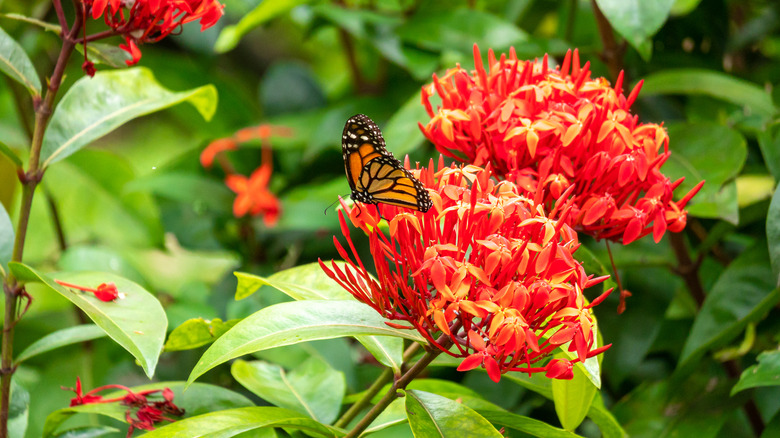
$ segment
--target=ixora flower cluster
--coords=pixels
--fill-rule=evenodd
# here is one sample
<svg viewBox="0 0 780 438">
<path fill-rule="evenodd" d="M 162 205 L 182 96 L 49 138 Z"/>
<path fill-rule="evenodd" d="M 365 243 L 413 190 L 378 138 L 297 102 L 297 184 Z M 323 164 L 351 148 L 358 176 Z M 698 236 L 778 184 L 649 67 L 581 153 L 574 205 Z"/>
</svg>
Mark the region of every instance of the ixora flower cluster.
<svg viewBox="0 0 780 438">
<path fill-rule="evenodd" d="M 578 52 L 568 52 L 559 69 L 550 69 L 546 55 L 541 62 L 518 60 L 513 50 L 497 59 L 491 50 L 488 54 L 488 71 L 484 69 L 479 49 L 474 45 L 475 71 L 469 72 L 459 67 L 450 69 L 440 78 L 434 75 L 433 82 L 422 89 L 422 101 L 432 119 L 420 129 L 442 154 L 457 160 L 481 166 L 490 163 L 498 176 L 513 181 L 534 194 L 536 200 L 549 208 L 568 188 L 573 187 L 573 202 L 569 222 L 576 230 L 600 239 L 607 239 L 625 244 L 651 233 L 657 243 L 666 231 L 680 232 L 686 225 L 685 205 L 701 188 L 703 181 L 679 200 L 673 202 L 672 195 L 683 179 L 671 182 L 659 169 L 670 156 L 667 133 L 661 125 L 640 123 L 629 111 L 641 88 L 641 80 L 627 97 L 622 94 L 623 77 L 621 72 L 613 88 L 604 78 L 591 78 L 588 63 L 581 67 Z M 435 112 L 430 101 L 433 94 L 440 97 L 441 105 Z"/>
<path fill-rule="evenodd" d="M 98 20 L 102 16 L 109 29 L 105 34 L 94 34 L 93 39 L 114 35 L 121 35 L 125 40 L 125 44 L 118 46 L 131 55 L 131 59 L 126 61 L 127 65 L 134 65 L 141 59 L 141 53 L 138 44 L 156 42 L 171 34 L 180 32 L 181 26 L 186 23 L 199 20 L 202 31 L 214 25 L 223 14 L 224 5 L 215 0 L 82 0 L 82 13 Z M 89 61 L 85 61 L 84 70 L 94 73 L 94 67 Z M 85 45 L 89 37 L 84 40 Z"/>
<path fill-rule="evenodd" d="M 483 169 L 473 165 L 445 167 L 440 157 L 436 173 L 432 161 L 427 169 L 413 171 L 430 193 L 434 207 L 426 213 L 381 204 L 375 209 L 368 206 L 350 209 L 344 204 L 352 223 L 368 234 L 377 280 L 372 278 L 356 251 L 343 212 L 340 217 L 342 231 L 350 249 L 349 253 L 334 236 L 334 243 L 347 265 L 320 263 L 326 274 L 355 296 L 388 319 L 408 322 L 433 345 L 450 355 L 465 358 L 458 369 L 467 370 L 483 365 L 494 382 L 506 371 L 545 372 L 549 377 L 572 378 L 572 364 L 604 351 L 608 347 L 597 347 L 591 307 L 602 301 L 609 291 L 587 305 L 583 290 L 606 279 L 589 277 L 571 254 L 579 247 L 576 233 L 562 220 L 551 220 L 542 207 L 523 195 L 511 181 L 496 182 L 489 167 Z M 558 347 L 567 343 L 569 351 L 576 352 L 576 360 L 552 360 L 542 367 L 538 363 Z M 388 236 L 378 225 L 380 215 L 390 219 Z M 572 207 L 567 204 L 554 213 L 566 218 Z"/>
<path fill-rule="evenodd" d="M 225 183 L 236 195 L 233 207 L 234 217 L 242 217 L 248 214 L 252 216 L 262 216 L 266 226 L 270 227 L 275 225 L 281 213 L 281 206 L 279 201 L 273 193 L 268 188 L 272 172 L 272 155 L 270 142 L 271 136 L 279 136 L 286 137 L 292 135 L 291 129 L 285 127 L 266 125 L 261 125 L 254 127 L 246 128 L 238 131 L 233 137 L 217 139 L 209 144 L 202 152 L 200 157 L 201 165 L 207 169 L 212 167 L 215 161 L 219 164 L 226 176 Z M 262 144 L 262 164 L 248 177 L 237 173 L 224 155 L 225 152 L 238 150 L 240 144 L 248 141 L 259 139 Z"/>
<path fill-rule="evenodd" d="M 125 416 L 129 427 L 126 437 L 131 437 L 135 429 L 144 430 L 154 430 L 155 424 L 165 421 L 177 421 L 167 416 L 169 415 L 180 417 L 186 412 L 173 403 L 174 393 L 168 388 L 147 390 L 135 392 L 125 386 L 112 384 L 99 387 L 83 394 L 81 381 L 77 377 L 76 388 L 62 388 L 62 389 L 74 391 L 77 395 L 71 399 L 70 406 L 104 403 L 119 403 L 128 407 Z M 126 395 L 114 398 L 105 398 L 97 393 L 111 389 L 125 391 Z M 162 396 L 162 400 L 149 400 L 149 397 L 158 393 Z"/>
<path fill-rule="evenodd" d="M 473 46 L 476 70 L 469 72 L 457 66 L 422 89 L 422 102 L 432 120 L 419 128 L 441 153 L 465 164 L 445 167 L 441 156 L 435 173 L 432 161 L 427 169 L 414 170 L 432 198 L 434 207 L 426 213 L 381 204 L 348 209 L 350 220 L 368 235 L 377 279 L 373 279 L 357 254 L 342 214 L 341 225 L 350 253 L 334 238 L 335 244 L 346 265 L 320 263 L 327 275 L 388 319 L 408 322 L 436 347 L 450 355 L 463 358 L 459 371 L 483 366 L 495 382 L 506 371 L 543 372 L 550 378 L 571 379 L 574 363 L 599 354 L 610 346 L 597 346 L 592 308 L 603 300 L 611 289 L 587 303 L 582 291 L 606 279 L 589 277 L 573 254 L 579 246 L 577 232 L 626 244 L 651 233 L 657 243 L 666 231 L 680 232 L 686 224 L 685 204 L 699 191 L 702 182 L 676 202 L 672 192 L 683 180 L 671 182 L 659 169 L 670 156 L 667 133 L 661 125 L 640 123 L 629 111 L 641 87 L 641 82 L 627 97 L 622 94 L 622 73 L 613 88 L 604 78 L 591 79 L 587 62 L 582 68 L 576 51 L 568 53 L 559 69 L 549 68 L 546 55 L 541 62 L 518 60 L 513 50 L 497 59 L 491 50 L 486 71 L 477 45 Z M 574 360 L 558 359 L 543 362 L 558 347 L 576 353 Z M 380 217 L 389 218 L 389 236 L 377 226 Z M 435 111 L 430 99 L 437 94 L 442 102 Z M 629 291 L 621 291 L 621 308 Z"/>
</svg>

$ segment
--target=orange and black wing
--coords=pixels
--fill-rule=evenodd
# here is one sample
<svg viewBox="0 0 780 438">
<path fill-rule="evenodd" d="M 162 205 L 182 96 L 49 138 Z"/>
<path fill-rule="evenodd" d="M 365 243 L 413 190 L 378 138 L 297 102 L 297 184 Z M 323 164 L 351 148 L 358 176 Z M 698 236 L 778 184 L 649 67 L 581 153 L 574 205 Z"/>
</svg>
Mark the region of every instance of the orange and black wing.
<svg viewBox="0 0 780 438">
<path fill-rule="evenodd" d="M 382 203 L 426 212 L 432 205 L 428 192 L 419 180 L 414 177 L 407 169 L 403 168 L 399 161 L 391 157 L 378 157 L 370 161 L 362 170 L 356 188 L 353 192 L 353 199 L 365 203 Z"/>
<path fill-rule="evenodd" d="M 351 189 L 355 191 L 363 168 L 372 160 L 379 157 L 394 157 L 386 148 L 385 141 L 378 126 L 368 117 L 362 114 L 357 114 L 346 121 L 342 137 L 342 150 L 347 178 Z"/>
</svg>

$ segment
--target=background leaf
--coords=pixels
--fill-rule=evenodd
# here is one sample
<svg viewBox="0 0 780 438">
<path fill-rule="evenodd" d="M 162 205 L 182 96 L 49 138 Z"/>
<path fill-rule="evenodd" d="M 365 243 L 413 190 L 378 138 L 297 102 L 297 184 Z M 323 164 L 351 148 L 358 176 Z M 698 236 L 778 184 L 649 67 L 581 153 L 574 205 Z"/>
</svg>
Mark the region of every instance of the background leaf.
<svg viewBox="0 0 780 438">
<path fill-rule="evenodd" d="M 770 257 L 773 276 L 773 281 L 776 287 L 780 287 L 780 185 L 773 195 L 766 221 L 766 230 L 768 242 L 769 257 Z"/>
<path fill-rule="evenodd" d="M 502 436 L 487 420 L 470 408 L 441 396 L 423 391 L 409 390 L 406 394 L 406 409 L 411 427 L 416 437 L 498 437 Z"/>
<path fill-rule="evenodd" d="M 662 0 L 649 2 L 638 0 L 596 0 L 596 3 L 613 28 L 625 38 L 645 59 L 649 59 L 650 52 L 645 42 L 658 31 L 666 20 L 676 0 Z"/>
<path fill-rule="evenodd" d="M 757 358 L 758 363 L 744 370 L 739 380 L 730 393 L 733 395 L 745 389 L 763 386 L 775 386 L 780 385 L 780 351 L 767 351 L 760 354 Z"/>
<path fill-rule="evenodd" d="M 5 275 L 5 270 L 9 261 L 11 260 L 15 236 L 14 229 L 9 216 L 5 209 L 4 205 L 0 202 L 0 274 Z"/>
<path fill-rule="evenodd" d="M 597 389 L 580 368 L 575 367 L 573 371 L 575 376 L 570 380 L 552 379 L 551 385 L 555 409 L 559 419 L 564 429 L 571 431 L 575 430 L 585 418 L 597 393 Z"/>
<path fill-rule="evenodd" d="M 64 346 L 96 339 L 107 336 L 107 333 L 101 328 L 92 324 L 85 324 L 66 328 L 52 333 L 39 339 L 30 345 L 16 357 L 15 361 L 17 364 L 40 354 L 45 353 Z"/>
</svg>

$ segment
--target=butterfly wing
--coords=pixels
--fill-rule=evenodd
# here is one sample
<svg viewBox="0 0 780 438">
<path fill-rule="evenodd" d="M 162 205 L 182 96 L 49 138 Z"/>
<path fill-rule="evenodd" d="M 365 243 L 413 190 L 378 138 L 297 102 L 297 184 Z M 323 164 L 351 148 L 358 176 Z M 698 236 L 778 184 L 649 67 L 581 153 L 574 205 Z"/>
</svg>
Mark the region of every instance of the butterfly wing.
<svg viewBox="0 0 780 438">
<path fill-rule="evenodd" d="M 372 160 L 379 157 L 394 157 L 386 148 L 385 141 L 378 126 L 369 118 L 361 113 L 347 120 L 342 134 L 342 150 L 347 178 L 351 189 L 355 191 L 363 168 Z"/>
<path fill-rule="evenodd" d="M 432 205 L 429 195 L 422 183 L 417 179 L 395 159 L 390 157 L 380 157 L 374 159 L 367 164 L 361 172 L 357 187 L 359 201 L 371 203 L 382 203 L 426 212 Z"/>
</svg>

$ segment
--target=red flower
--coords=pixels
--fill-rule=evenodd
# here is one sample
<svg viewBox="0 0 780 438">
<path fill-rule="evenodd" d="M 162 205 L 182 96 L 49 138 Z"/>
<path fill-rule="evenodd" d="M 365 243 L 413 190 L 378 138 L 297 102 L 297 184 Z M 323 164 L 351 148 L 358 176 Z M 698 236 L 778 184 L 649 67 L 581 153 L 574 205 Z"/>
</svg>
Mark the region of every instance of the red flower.
<svg viewBox="0 0 780 438">
<path fill-rule="evenodd" d="M 119 298 L 119 293 L 114 282 L 102 283 L 94 289 L 88 287 L 71 284 L 58 280 L 54 280 L 59 284 L 66 287 L 92 293 L 100 300 L 106 302 L 110 302 Z"/>
<path fill-rule="evenodd" d="M 120 403 L 129 407 L 126 412 L 126 421 L 130 425 L 126 437 L 131 437 L 135 429 L 148 430 L 154 430 L 155 423 L 166 421 L 177 421 L 162 414 L 170 414 L 176 416 L 183 416 L 185 411 L 173 403 L 174 394 L 169 388 L 148 390 L 136 392 L 124 386 L 114 384 L 102 386 L 83 394 L 80 378 L 77 377 L 76 389 L 70 388 L 62 388 L 76 392 L 76 397 L 71 400 L 70 406 L 100 403 Z M 106 399 L 96 393 L 108 390 L 109 389 L 117 389 L 128 392 L 124 396 L 110 399 Z M 163 401 L 149 401 L 148 397 L 161 392 Z"/>
<path fill-rule="evenodd" d="M 172 33 L 179 32 L 182 24 L 199 20 L 202 31 L 214 25 L 222 15 L 224 6 L 216 0 L 136 0 L 132 1 L 120 0 L 82 0 L 83 14 L 90 15 L 94 20 L 102 16 L 105 22 L 115 34 L 124 36 L 126 43 L 119 47 L 131 54 L 132 59 L 125 62 L 129 65 L 137 63 L 142 56 L 137 44 L 159 41 Z"/>
<path fill-rule="evenodd" d="M 422 88 L 422 100 L 432 120 L 420 129 L 443 154 L 461 161 L 483 166 L 490 162 L 498 175 L 535 194 L 535 201 L 550 208 L 566 189 L 573 186 L 573 203 L 569 222 L 576 229 L 598 238 L 628 243 L 652 232 L 657 243 L 666 230 L 681 231 L 686 223 L 685 205 L 697 193 L 703 181 L 676 203 L 672 199 L 672 192 L 683 180 L 671 182 L 659 170 L 669 157 L 668 136 L 661 125 L 640 123 L 629 111 L 640 90 L 642 81 L 626 97 L 622 92 L 623 77 L 621 72 L 613 89 L 604 78 L 591 79 L 588 62 L 580 68 L 578 52 L 569 50 L 559 70 L 549 68 L 546 55 L 541 62 L 518 60 L 513 50 L 497 59 L 491 49 L 488 53 L 489 70 L 484 70 L 479 48 L 474 45 L 475 71 L 470 73 L 459 67 L 448 70 L 441 79 L 433 75 L 433 83 Z M 441 105 L 435 112 L 429 100 L 434 93 L 441 97 Z"/>
<path fill-rule="evenodd" d="M 221 138 L 223 139 L 218 139 L 210 143 L 201 153 L 200 158 L 201 165 L 205 168 L 209 168 L 212 166 L 215 159 L 219 154 L 225 151 L 234 150 L 238 150 L 238 145 L 235 140 L 228 138 Z"/>
<path fill-rule="evenodd" d="M 439 171 L 434 173 L 432 160 L 428 169 L 413 170 L 430 193 L 435 208 L 426 213 L 380 204 L 376 209 L 367 205 L 351 210 L 341 201 L 353 223 L 367 233 L 378 281 L 371 277 L 355 250 L 344 215 L 340 215 L 341 227 L 350 249 L 350 255 L 334 236 L 336 248 L 349 265 L 343 269 L 333 262 L 330 268 L 320 261 L 325 272 L 359 300 L 369 305 L 388 319 L 407 321 L 433 345 L 452 356 L 465 358 L 460 370 L 484 366 L 493 380 L 498 381 L 501 373 L 508 371 L 541 372 L 546 368 L 534 366 L 560 346 L 570 341 L 569 351 L 577 351 L 577 362 L 599 353 L 606 348 L 596 348 L 590 308 L 602 301 L 606 294 L 586 305 L 583 290 L 606 279 L 589 277 L 571 255 L 579 246 L 576 234 L 565 222 L 550 219 L 542 207 L 520 194 L 513 182 L 494 182 L 491 170 L 474 166 L 444 167 L 440 157 Z M 379 214 L 390 219 L 388 236 L 377 226 Z M 551 213 L 566 218 L 570 206 Z M 442 333 L 448 337 L 445 343 L 436 340 Z"/>
<path fill-rule="evenodd" d="M 252 174 L 249 178 L 238 174 L 231 174 L 226 177 L 226 185 L 237 194 L 233 207 L 233 212 L 236 217 L 242 217 L 248 213 L 254 216 L 262 215 L 267 226 L 272 226 L 277 222 L 281 209 L 279 201 L 268 189 L 269 180 L 272 172 L 270 164 L 264 163 L 256 170 Z"/>
</svg>

